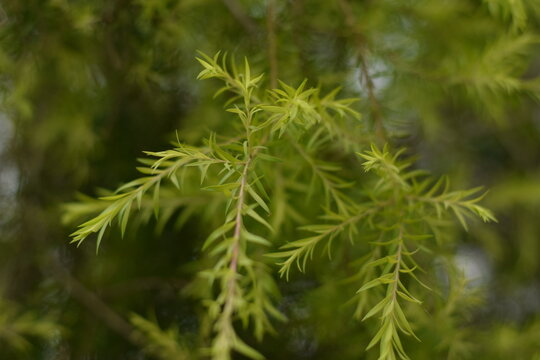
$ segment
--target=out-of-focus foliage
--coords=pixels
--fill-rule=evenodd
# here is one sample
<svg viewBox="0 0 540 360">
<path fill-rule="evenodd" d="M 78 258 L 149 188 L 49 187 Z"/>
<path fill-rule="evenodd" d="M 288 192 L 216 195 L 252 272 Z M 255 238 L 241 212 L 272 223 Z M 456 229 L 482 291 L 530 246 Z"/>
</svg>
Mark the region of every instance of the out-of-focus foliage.
<svg viewBox="0 0 540 360">
<path fill-rule="evenodd" d="M 0 318 L 0 337 L 1 343 L 0 348 L 5 356 L 14 356 L 22 354 L 28 354 L 31 347 L 30 338 L 38 338 L 51 339 L 60 337 L 60 328 L 55 322 L 54 318 L 48 315 L 40 316 L 36 313 L 29 311 L 23 311 L 15 304 L 3 300 L 0 304 L 1 315 Z M 14 355 L 12 351 L 16 352 Z"/>
<path fill-rule="evenodd" d="M 166 331 L 162 330 L 158 325 L 151 321 L 135 314 L 132 314 L 130 319 L 132 324 L 142 333 L 141 341 L 146 343 L 146 347 L 143 347 L 144 351 L 161 359 L 176 359 L 181 360 L 188 359 L 192 359 L 193 357 L 185 347 L 181 345 L 181 341 L 176 328 L 171 328 Z"/>
<path fill-rule="evenodd" d="M 251 105 L 260 105 L 257 124 L 269 123 L 255 134 L 257 143 L 266 129 L 274 134 L 257 154 L 275 156 L 258 161 L 272 170 L 251 177 L 249 200 L 256 218 L 249 216 L 250 261 L 242 264 L 244 271 L 255 265 L 256 274 L 238 279 L 247 300 L 233 304 L 251 314 L 234 322 L 234 335 L 245 343 L 244 352 L 255 357 L 252 347 L 267 358 L 346 359 L 378 359 L 379 350 L 365 350 L 382 325 L 388 328 L 390 309 L 361 322 L 353 317 L 367 315 L 395 283 L 388 283 L 356 293 L 363 285 L 401 269 L 400 261 L 366 268 L 369 257 L 392 259 L 401 227 L 406 227 L 409 243 L 421 246 L 413 259 L 424 269 L 412 272 L 432 290 L 427 290 L 402 272 L 406 289 L 423 304 L 398 299 L 412 331 L 422 342 L 401 333 L 402 346 L 411 359 L 534 359 L 540 356 L 538 326 L 540 307 L 540 225 L 537 219 L 540 202 L 540 115 L 538 104 L 540 89 L 540 2 L 518 0 L 382 1 L 186 0 L 41 0 L 4 0 L 0 6 L 1 169 L 0 174 L 0 262 L 3 296 L 13 326 L 20 317 L 35 332 L 22 331 L 26 350 L 2 341 L 0 358 L 73 359 L 207 358 L 206 348 L 214 348 L 228 322 L 218 322 L 227 275 L 216 260 L 228 250 L 218 246 L 235 236 L 225 216 L 236 208 L 239 174 L 236 170 L 222 184 L 216 167 L 246 168 L 240 119 L 247 106 L 228 91 L 236 85 L 213 72 L 202 73 L 226 82 L 220 99 L 213 99 L 217 81 L 198 81 L 197 49 L 210 54 L 223 49 L 236 59 L 250 58 L 251 74 L 266 74 L 258 83 L 259 89 L 282 89 L 257 93 Z M 469 232 L 458 226 L 460 217 L 437 217 L 437 201 L 422 206 L 410 198 L 428 192 L 433 183 L 422 183 L 447 173 L 453 187 L 433 193 L 445 215 L 453 202 L 464 201 L 475 214 L 490 218 L 466 193 L 453 191 L 482 185 L 491 190 L 481 203 L 495 213 L 499 224 L 464 220 Z M 409 204 L 404 218 L 392 205 L 350 235 L 348 229 L 308 250 L 304 244 L 340 221 L 393 198 Z M 66 242 L 73 226 L 106 209 L 119 224 L 109 227 L 107 216 L 78 230 L 79 241 L 95 230 L 104 230 L 98 256 L 89 241 L 76 248 Z M 375 184 L 385 173 L 354 152 L 400 164 L 411 161 L 411 167 L 400 170 L 395 191 Z M 252 320 L 261 318 L 250 303 L 257 291 L 270 292 L 269 302 L 286 322 L 270 317 L 257 326 Z M 289 279 L 279 278 L 277 262 L 286 262 L 296 248 L 307 262 L 303 275 L 290 266 Z M 113 194 L 107 190 L 139 176 L 133 165 L 144 149 L 153 160 L 142 160 L 141 170 L 145 178 Z M 183 180 L 170 177 L 174 164 L 190 158 L 193 166 Z M 429 212 L 437 224 L 416 221 L 416 211 Z M 84 195 L 74 202 L 76 192 L 108 198 L 96 201 Z M 223 103 L 239 105 L 238 111 L 224 112 Z M 156 313 L 152 321 L 129 314 Z M 253 287 L 255 278 L 273 289 Z M 394 160 L 395 149 L 408 149 Z M 416 169 L 426 169 L 433 175 L 417 174 Z M 164 151 L 172 139 L 180 143 Z M 262 257 L 270 251 L 282 258 Z M 204 282 L 214 275 L 215 287 Z M 432 234 L 438 241 L 417 236 Z"/>
</svg>

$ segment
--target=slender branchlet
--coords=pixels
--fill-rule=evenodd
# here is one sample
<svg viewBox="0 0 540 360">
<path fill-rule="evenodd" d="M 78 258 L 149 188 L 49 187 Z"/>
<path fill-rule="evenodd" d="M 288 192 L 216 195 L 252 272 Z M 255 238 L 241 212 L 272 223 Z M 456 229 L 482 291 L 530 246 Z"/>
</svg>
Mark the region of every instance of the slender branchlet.
<svg viewBox="0 0 540 360">
<path fill-rule="evenodd" d="M 327 210 L 321 219 L 331 222 L 304 226 L 300 228 L 314 235 L 285 244 L 281 251 L 268 255 L 279 260 L 280 274 L 288 278 L 292 267 L 295 263 L 300 271 L 306 271 L 306 264 L 312 258 L 317 246 L 324 242 L 324 249 L 331 255 L 331 247 L 336 246 L 337 238 L 356 243 L 363 237 L 370 239 L 365 233 L 374 233 L 376 238 L 371 242 L 372 252 L 359 261 L 362 265 L 358 276 L 354 276 L 352 282 L 360 280 L 361 285 L 355 297 L 357 303 L 355 315 L 364 321 L 378 315 L 381 319 L 367 350 L 379 344 L 379 359 L 409 359 L 400 339 L 400 334 L 416 337 L 411 324 L 407 317 L 405 303 L 422 304 L 420 300 L 411 293 L 411 280 L 419 285 L 425 292 L 430 290 L 415 273 L 421 269 L 415 255 L 419 250 L 435 249 L 438 243 L 426 242 L 438 234 L 437 228 L 449 225 L 441 220 L 451 211 L 463 226 L 467 228 L 467 219 L 475 215 L 486 221 L 495 221 L 491 212 L 477 204 L 483 196 L 474 196 L 480 189 L 464 191 L 450 191 L 448 181 L 444 178 L 435 182 L 425 171 L 409 170 L 412 162 L 399 159 L 403 151 L 391 153 L 386 146 L 382 150 L 373 145 L 370 150 L 359 153 L 364 171 L 376 174 L 361 203 L 352 203 L 344 213 L 338 213 Z M 387 288 L 382 294 L 378 291 L 381 287 Z M 371 301 L 380 296 L 376 303 Z"/>
<path fill-rule="evenodd" d="M 360 116 L 352 107 L 355 99 L 337 99 L 338 89 L 322 96 L 320 88 L 310 88 L 306 80 L 296 87 L 278 81 L 278 88 L 261 89 L 263 75 L 253 75 L 247 59 L 241 69 L 225 55 L 208 56 L 201 53 L 199 79 L 216 79 L 224 83 L 215 95 L 229 93 L 226 108 L 231 124 L 220 136 L 213 133 L 203 140 L 204 146 L 195 147 L 177 141 L 172 150 L 145 153 L 151 158 L 141 160 L 144 166 L 138 169 L 144 176 L 120 187 L 113 193 L 96 200 L 87 199 L 81 204 L 69 204 L 67 218 L 95 215 L 72 234 L 73 240 L 79 244 L 96 232 L 98 248 L 106 230 L 117 219 L 123 236 L 127 230 L 128 220 L 135 211 L 146 221 L 152 212 L 162 227 L 179 212 L 177 224 L 183 224 L 193 212 L 202 214 L 200 221 L 214 228 L 201 246 L 205 267 L 197 273 L 196 279 L 186 292 L 198 296 L 207 310 L 205 318 L 211 326 L 202 335 L 208 345 L 198 353 L 216 360 L 231 360 L 236 352 L 252 359 L 263 359 L 263 355 L 238 334 L 238 325 L 251 330 L 258 341 L 267 333 L 274 333 L 274 322 L 287 320 L 278 309 L 279 290 L 268 262 L 274 260 L 280 275 L 289 279 L 292 266 L 304 273 L 318 251 L 326 252 L 331 260 L 334 247 L 347 252 L 347 258 L 358 257 L 359 271 L 346 282 L 355 285 L 357 292 L 351 300 L 356 303 L 355 316 L 364 320 L 374 336 L 367 349 L 379 344 L 379 360 L 409 359 L 401 342 L 401 336 L 415 336 L 411 305 L 420 306 L 431 291 L 419 274 L 425 265 L 419 255 L 434 251 L 443 243 L 442 230 L 452 224 L 448 215 L 453 214 L 466 229 L 471 218 L 478 217 L 485 221 L 495 221 L 493 213 L 478 204 L 482 197 L 478 188 L 464 191 L 451 190 L 447 178 L 436 180 L 424 171 L 412 170 L 412 161 L 404 159 L 403 152 L 373 145 L 368 151 L 359 142 L 353 146 L 331 147 L 345 133 L 354 134 L 347 126 L 360 123 Z M 154 343 L 153 353 L 194 353 L 183 346 L 174 347 L 166 340 Z M 136 317 L 135 322 L 147 333 L 162 339 L 159 329 Z M 292 237 L 295 232 L 280 230 L 285 222 L 311 235 L 298 239 Z M 281 250 L 273 252 L 270 239 L 280 242 Z M 330 150 L 340 152 L 339 157 L 326 157 Z M 350 149 L 360 149 L 356 156 Z"/>
<path fill-rule="evenodd" d="M 359 31 L 359 26 L 354 16 L 354 12 L 352 7 L 348 0 L 339 0 L 339 5 L 346 24 L 353 39 L 354 45 L 356 48 L 358 65 L 359 65 L 363 82 L 366 86 L 371 113 L 375 129 L 375 133 L 379 141 L 384 142 L 388 141 L 386 132 L 383 121 L 383 116 L 380 104 L 375 94 L 375 88 L 373 80 L 370 74 L 366 59 L 368 51 L 364 37 Z"/>
</svg>

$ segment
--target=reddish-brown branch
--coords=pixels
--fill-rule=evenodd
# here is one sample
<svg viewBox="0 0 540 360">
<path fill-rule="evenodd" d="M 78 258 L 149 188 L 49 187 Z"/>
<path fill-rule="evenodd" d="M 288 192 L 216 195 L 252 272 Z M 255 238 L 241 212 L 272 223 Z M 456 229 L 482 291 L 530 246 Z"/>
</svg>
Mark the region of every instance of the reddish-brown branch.
<svg viewBox="0 0 540 360">
<path fill-rule="evenodd" d="M 231 260 L 229 268 L 232 274 L 228 282 L 227 299 L 224 308 L 224 314 L 227 316 L 231 316 L 233 309 L 233 301 L 236 288 L 236 281 L 235 277 L 237 272 L 240 247 L 240 240 L 243 221 L 242 212 L 245 200 L 245 195 L 248 173 L 249 166 L 251 162 L 251 157 L 246 162 L 242 173 L 237 204 L 236 209 L 235 226 L 233 235 L 232 254 Z"/>
</svg>

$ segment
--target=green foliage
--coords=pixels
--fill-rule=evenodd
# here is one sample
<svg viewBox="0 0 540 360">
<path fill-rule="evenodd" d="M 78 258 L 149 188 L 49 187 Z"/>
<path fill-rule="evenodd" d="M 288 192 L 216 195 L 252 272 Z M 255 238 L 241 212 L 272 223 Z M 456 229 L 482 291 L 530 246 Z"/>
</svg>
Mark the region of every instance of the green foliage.
<svg viewBox="0 0 540 360">
<path fill-rule="evenodd" d="M 4 215 L 0 224 L 0 282 L 5 291 L 7 321 L 0 323 L 0 334 L 21 319 L 30 319 L 12 342 L 3 340 L 1 354 L 12 359 L 124 358 L 279 359 L 391 359 L 537 359 L 538 355 L 539 200 L 540 129 L 538 125 L 540 4 L 536 1 L 512 0 L 311 1 L 61 0 L 5 0 L 0 7 L 0 158 L 0 206 Z M 146 152 L 136 171 L 131 164 L 142 149 L 158 149 L 176 137 L 166 150 Z M 199 54 L 197 62 L 192 59 L 197 50 L 229 49 L 234 56 Z M 30 324 L 42 321 L 51 325 L 50 331 L 30 332 Z M 9 349 L 41 339 L 48 340 L 22 351 Z M 100 186 L 95 197 L 80 195 L 72 202 L 74 192 L 92 193 Z M 95 238 L 99 256 L 84 242 Z M 61 241 L 72 231 L 72 247 Z M 133 314 L 155 313 L 148 320 Z M 51 330 L 57 322 L 66 332 Z M 486 197 L 478 184 L 491 189 Z"/>
<path fill-rule="evenodd" d="M 517 31 L 523 30 L 527 24 L 527 13 L 525 5 L 522 0 L 485 0 L 485 2 L 488 6 L 490 10 L 494 15 L 499 16 L 505 20 L 512 22 L 512 30 Z"/>
<path fill-rule="evenodd" d="M 177 328 L 171 328 L 166 331 L 163 330 L 154 322 L 144 318 L 136 314 L 132 314 L 130 320 L 135 327 L 143 336 L 147 345 L 144 349 L 149 354 L 154 355 L 163 360 L 172 359 L 185 360 L 194 358 L 185 347 L 180 344 L 181 339 L 180 339 Z"/>
<path fill-rule="evenodd" d="M 5 300 L 1 300 L 0 305 L 0 340 L 3 344 L 22 352 L 28 351 L 32 345 L 29 339 L 51 339 L 60 336 L 61 327 L 57 323 L 51 316 L 41 316 L 34 312 L 21 310 L 19 306 Z"/>
<path fill-rule="evenodd" d="M 339 237 L 352 243 L 375 236 L 369 262 L 365 263 L 360 271 L 363 283 L 357 293 L 358 302 L 357 315 L 362 315 L 364 320 L 380 314 L 381 324 L 367 350 L 380 343 L 379 359 L 408 359 L 398 333 L 415 336 L 400 302 L 422 303 L 409 291 L 405 276 L 427 287 L 414 275 L 419 266 L 414 256 L 417 251 L 437 247 L 437 242 L 427 245 L 427 239 L 439 236 L 446 215 L 452 211 L 466 229 L 466 219 L 476 215 L 486 222 L 496 220 L 490 211 L 477 204 L 483 196 L 473 196 L 480 190 L 450 191 L 446 179 L 435 181 L 420 170 L 409 170 L 411 162 L 398 160 L 402 150 L 392 155 L 386 147 L 381 150 L 371 144 L 371 150 L 359 153 L 364 171 L 378 174 L 376 181 L 366 186 L 361 197 L 353 195 L 354 185 L 333 174 L 340 169 L 336 164 L 326 163 L 308 154 L 309 148 L 320 148 L 333 138 L 324 122 L 330 117 L 328 110 L 333 110 L 337 116 L 358 118 L 358 113 L 350 107 L 352 100 L 335 100 L 336 91 L 320 99 L 316 88 L 305 89 L 306 80 L 297 89 L 280 82 L 280 89 L 269 90 L 266 97 L 258 94 L 263 75 L 253 77 L 247 59 L 241 73 L 233 61 L 229 73 L 225 56 L 220 60 L 219 53 L 212 58 L 202 54 L 200 79 L 217 78 L 226 84 L 217 94 L 227 91 L 234 93 L 225 110 L 236 117 L 235 133 L 221 144 L 217 144 L 215 135 L 210 135 L 203 149 L 178 143 L 173 150 L 146 153 L 158 160 L 143 160 L 150 166 L 137 169 L 147 176 L 132 181 L 118 188 L 114 195 L 99 198 L 109 204 L 95 217 L 83 223 L 72 235 L 74 242 L 80 243 L 92 233 L 98 233 L 97 247 L 107 227 L 117 218 L 124 235 L 133 202 L 137 201 L 140 210 L 144 194 L 153 188 L 153 206 L 158 217 L 160 204 L 159 188 L 162 180 L 169 180 L 185 195 L 184 182 L 200 182 L 201 190 L 222 193 L 226 199 L 224 223 L 208 235 L 202 247 L 214 265 L 199 272 L 198 277 L 207 287 L 203 302 L 212 325 L 212 340 L 208 353 L 213 359 L 229 360 L 233 350 L 253 359 L 263 359 L 262 355 L 238 336 L 234 324 L 236 320 L 251 328 L 260 342 L 266 332 L 275 332 L 271 319 L 286 320 L 274 304 L 280 293 L 261 254 L 279 259 L 280 273 L 288 278 L 291 266 L 295 264 L 304 272 L 318 245 L 323 242 L 330 255 L 332 242 Z M 295 166 L 290 156 L 295 156 L 309 166 L 327 196 L 325 211 L 321 218 L 324 223 L 300 227 L 303 231 L 313 232 L 313 236 L 284 244 L 280 253 L 270 253 L 274 228 L 265 218 L 271 213 L 273 189 L 267 185 L 277 162 L 287 166 Z M 363 306 L 379 295 L 370 295 L 381 286 L 385 288 L 385 295 L 364 315 Z M 309 194 L 315 192 L 318 183 L 312 182 L 304 191 Z M 289 147 L 289 156 L 282 156 L 285 147 Z"/>
<path fill-rule="evenodd" d="M 291 242 L 283 246 L 284 251 L 272 254 L 272 257 L 282 258 L 280 273 L 288 277 L 291 266 L 296 263 L 301 271 L 305 271 L 307 261 L 312 257 L 316 246 L 324 241 L 329 254 L 336 237 L 355 242 L 373 238 L 371 254 L 367 255 L 358 275 L 362 285 L 357 292 L 357 308 L 355 314 L 363 320 L 379 315 L 381 326 L 366 349 L 380 344 L 380 359 L 408 359 L 398 333 L 416 337 L 400 303 L 404 301 L 419 304 L 423 303 L 409 291 L 405 277 L 409 277 L 426 289 L 430 290 L 414 273 L 421 268 L 413 256 L 419 251 L 427 251 L 443 241 L 429 242 L 433 237 L 440 237 L 444 226 L 449 226 L 442 220 L 448 213 L 453 212 L 466 229 L 466 218 L 476 215 L 486 222 L 496 220 L 491 212 L 476 203 L 484 196 L 472 197 L 479 189 L 464 191 L 448 191 L 448 182 L 443 179 L 436 182 L 422 171 L 409 169 L 411 162 L 398 160 L 400 151 L 392 156 L 385 147 L 382 151 L 373 145 L 371 150 L 357 154 L 364 159 L 363 165 L 365 170 L 377 173 L 378 179 L 366 189 L 363 200 L 354 207 L 353 215 L 344 216 L 329 211 L 321 218 L 335 223 L 305 226 L 301 229 L 314 233 L 313 236 Z M 384 287 L 384 296 L 368 309 L 368 304 L 381 295 L 375 291 Z"/>
</svg>

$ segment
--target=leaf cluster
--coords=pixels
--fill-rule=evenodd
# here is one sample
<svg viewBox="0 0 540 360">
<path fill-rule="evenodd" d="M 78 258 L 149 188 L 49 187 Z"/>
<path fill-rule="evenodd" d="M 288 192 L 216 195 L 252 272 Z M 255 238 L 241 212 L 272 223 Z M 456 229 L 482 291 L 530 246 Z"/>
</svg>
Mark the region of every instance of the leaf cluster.
<svg viewBox="0 0 540 360">
<path fill-rule="evenodd" d="M 446 179 L 435 180 L 424 171 L 411 170 L 412 160 L 402 158 L 403 151 L 391 152 L 387 146 L 381 149 L 375 146 L 349 157 L 354 170 L 345 172 L 339 162 L 324 160 L 321 155 L 340 133 L 332 129 L 343 128 L 348 121 L 359 121 L 359 115 L 352 107 L 354 99 L 336 99 L 338 89 L 322 97 L 320 88 L 308 88 L 306 80 L 295 88 L 280 81 L 280 88 L 261 92 L 263 75 L 254 75 L 246 59 L 242 70 L 219 53 L 213 57 L 202 54 L 198 60 L 203 68 L 198 79 L 218 79 L 224 84 L 215 95 L 230 92 L 225 111 L 234 116 L 227 134 L 210 134 L 201 148 L 178 142 L 169 150 L 145 153 L 151 158 L 140 161 L 144 166 L 138 169 L 144 176 L 122 185 L 113 194 L 100 198 L 101 206 L 92 201 L 88 208 L 69 205 L 72 218 L 100 209 L 100 213 L 84 223 L 72 234 L 73 242 L 79 243 L 96 232 L 98 248 L 106 228 L 117 220 L 123 236 L 133 207 L 144 211 L 145 198 L 150 197 L 155 216 L 159 217 L 162 200 L 160 189 L 162 182 L 169 182 L 176 190 L 178 199 L 198 197 L 203 193 L 216 194 L 206 198 L 207 204 L 221 205 L 222 217 L 212 215 L 215 226 L 201 245 L 202 257 L 208 265 L 198 272 L 192 293 L 201 299 L 209 324 L 209 346 L 201 351 L 216 360 L 230 360 L 234 351 L 253 359 L 263 359 L 262 355 L 238 335 L 237 323 L 250 330 L 260 342 L 266 333 L 275 333 L 275 321 L 287 321 L 278 309 L 279 289 L 268 262 L 273 258 L 279 267 L 279 274 L 288 279 L 293 266 L 304 272 L 317 249 L 322 248 L 331 256 L 333 246 L 341 247 L 346 243 L 366 249 L 362 242 L 371 244 L 363 256 L 359 273 L 355 280 L 361 284 L 353 301 L 357 302 L 356 314 L 365 320 L 379 316 L 380 322 L 368 349 L 379 343 L 379 359 L 408 359 L 399 335 L 415 336 L 405 303 L 422 304 L 421 300 L 411 292 L 412 282 L 426 287 L 416 274 L 420 269 L 417 252 L 426 252 L 442 243 L 442 228 L 449 226 L 448 215 L 451 211 L 466 229 L 468 219 L 476 216 L 485 221 L 496 220 L 490 211 L 479 205 L 479 189 L 452 192 Z M 314 210 L 322 222 L 298 227 L 302 231 L 310 232 L 310 236 L 285 243 L 278 252 L 273 251 L 274 243 L 284 234 L 280 229 L 287 210 L 296 226 L 304 221 L 297 210 L 286 201 L 286 197 L 311 197 L 318 192 L 323 194 L 323 202 Z M 283 182 L 285 170 L 293 173 Z M 361 182 L 363 189 L 359 190 L 355 182 Z M 312 180 L 306 180 L 306 168 Z"/>
</svg>

